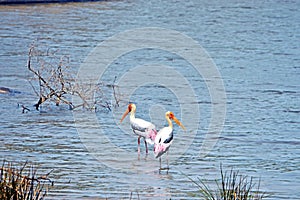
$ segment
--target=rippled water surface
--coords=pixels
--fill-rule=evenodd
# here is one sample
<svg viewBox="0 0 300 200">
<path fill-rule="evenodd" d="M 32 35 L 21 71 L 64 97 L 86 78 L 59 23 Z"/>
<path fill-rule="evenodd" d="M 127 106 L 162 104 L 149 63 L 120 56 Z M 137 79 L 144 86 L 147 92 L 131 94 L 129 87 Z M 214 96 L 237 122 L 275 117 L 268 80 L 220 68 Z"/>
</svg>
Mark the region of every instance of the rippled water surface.
<svg viewBox="0 0 300 200">
<path fill-rule="evenodd" d="M 55 182 L 55 186 L 49 194 L 49 199 L 129 199 L 132 191 L 134 199 L 186 199 L 197 199 L 197 188 L 187 177 L 194 179 L 200 178 L 212 180 L 219 178 L 219 166 L 222 162 L 224 169 L 236 169 L 245 174 L 261 180 L 261 189 L 270 195 L 268 199 L 298 199 L 300 195 L 300 109 L 299 105 L 300 51 L 300 3 L 296 1 L 196 1 L 176 1 L 130 0 L 60 4 L 0 6 L 0 21 L 0 86 L 13 89 L 21 93 L 0 94 L 0 145 L 1 159 L 22 162 L 27 160 L 40 166 L 41 170 L 47 171 L 53 169 L 52 178 Z M 144 85 L 137 85 L 133 93 L 129 95 L 130 84 L 125 81 L 120 89 L 124 98 L 136 102 L 138 108 L 137 116 L 155 122 L 158 128 L 165 126 L 164 112 L 171 109 L 181 119 L 185 114 L 191 115 L 196 110 L 186 110 L 183 114 L 181 108 L 196 104 L 200 109 L 200 114 L 195 116 L 200 121 L 195 124 L 193 119 L 182 119 L 188 131 L 184 132 L 175 126 L 175 138 L 172 152 L 176 152 L 175 148 L 180 148 L 180 142 L 193 141 L 185 153 L 173 160 L 171 156 L 169 173 L 158 174 L 159 162 L 153 158 L 152 152 L 145 156 L 142 143 L 142 154 L 138 158 L 136 150 L 136 138 L 130 131 L 128 118 L 120 125 L 119 120 L 126 107 L 126 102 L 122 101 L 120 107 L 110 112 L 91 113 L 80 109 L 73 112 L 62 106 L 49 105 L 44 107 L 42 112 L 35 111 L 32 105 L 38 100 L 28 81 L 31 74 L 26 69 L 28 50 L 33 42 L 40 45 L 59 50 L 58 55 L 69 55 L 71 68 L 76 72 L 92 50 L 103 41 L 116 34 L 130 29 L 144 27 L 159 27 L 178 31 L 194 39 L 208 52 L 220 73 L 226 92 L 226 116 L 224 126 L 215 146 L 205 157 L 200 156 L 200 148 L 206 137 L 212 114 L 212 100 L 204 78 L 198 74 L 189 62 L 171 52 L 155 49 L 142 49 L 127 53 L 114 60 L 103 75 L 103 79 L 112 82 L 116 75 L 119 83 L 126 78 L 126 74 L 140 67 L 148 67 L 154 81 L 158 76 L 170 83 L 170 89 L 143 79 L 143 74 L 136 75 L 130 79 L 131 83 L 145 81 Z M 169 66 L 190 83 L 181 82 L 173 73 L 151 73 L 153 66 Z M 180 90 L 180 96 L 172 88 L 192 87 L 196 94 L 197 101 L 181 102 L 178 96 L 193 97 L 187 90 Z M 30 107 L 31 111 L 23 115 L 18 103 Z M 127 152 L 125 157 L 116 154 L 114 148 Z M 111 148 L 105 144 L 106 138 L 112 143 Z M 79 130 L 84 130 L 86 134 L 82 135 Z M 92 123 L 95 118 L 98 123 Z M 198 130 L 192 129 L 198 125 Z"/>
</svg>

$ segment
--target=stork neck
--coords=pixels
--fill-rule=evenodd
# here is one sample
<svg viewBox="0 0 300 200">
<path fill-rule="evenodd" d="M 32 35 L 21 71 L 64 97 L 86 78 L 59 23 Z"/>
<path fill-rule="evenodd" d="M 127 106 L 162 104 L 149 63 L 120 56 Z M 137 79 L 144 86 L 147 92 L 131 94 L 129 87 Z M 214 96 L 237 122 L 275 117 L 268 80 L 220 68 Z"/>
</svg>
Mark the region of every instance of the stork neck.
<svg viewBox="0 0 300 200">
<path fill-rule="evenodd" d="M 130 112 L 130 120 L 134 120 L 135 118 L 135 111 L 134 110 Z"/>
<path fill-rule="evenodd" d="M 172 122 L 170 118 L 166 116 L 166 118 L 168 122 L 170 128 L 173 128 L 173 126 Z"/>
</svg>

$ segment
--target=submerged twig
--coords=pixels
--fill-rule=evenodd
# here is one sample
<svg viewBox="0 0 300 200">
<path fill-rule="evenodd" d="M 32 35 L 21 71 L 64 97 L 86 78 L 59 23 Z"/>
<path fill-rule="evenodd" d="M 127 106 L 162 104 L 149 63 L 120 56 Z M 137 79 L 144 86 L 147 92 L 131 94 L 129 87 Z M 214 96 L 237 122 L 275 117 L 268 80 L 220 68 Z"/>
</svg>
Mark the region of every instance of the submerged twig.
<svg viewBox="0 0 300 200">
<path fill-rule="evenodd" d="M 117 85 L 115 84 L 117 77 L 118 76 L 115 76 L 113 84 L 112 83 L 113 95 L 115 100 L 115 104 L 118 108 L 119 106 L 120 99 L 118 98 L 117 97 L 116 89 Z"/>
</svg>

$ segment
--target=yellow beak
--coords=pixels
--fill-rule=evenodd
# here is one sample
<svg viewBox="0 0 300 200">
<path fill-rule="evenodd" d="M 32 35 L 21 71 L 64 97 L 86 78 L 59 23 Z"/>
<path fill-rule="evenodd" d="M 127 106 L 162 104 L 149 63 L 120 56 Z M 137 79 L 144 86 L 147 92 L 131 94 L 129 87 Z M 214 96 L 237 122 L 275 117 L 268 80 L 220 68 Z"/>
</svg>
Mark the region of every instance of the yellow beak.
<svg viewBox="0 0 300 200">
<path fill-rule="evenodd" d="M 130 112 L 128 108 L 127 109 L 124 113 L 120 121 L 121 124 L 124 119 L 128 114 Z"/>
<path fill-rule="evenodd" d="M 183 130 L 186 130 L 182 123 L 174 116 L 173 119 L 177 125 L 178 124 Z"/>
</svg>

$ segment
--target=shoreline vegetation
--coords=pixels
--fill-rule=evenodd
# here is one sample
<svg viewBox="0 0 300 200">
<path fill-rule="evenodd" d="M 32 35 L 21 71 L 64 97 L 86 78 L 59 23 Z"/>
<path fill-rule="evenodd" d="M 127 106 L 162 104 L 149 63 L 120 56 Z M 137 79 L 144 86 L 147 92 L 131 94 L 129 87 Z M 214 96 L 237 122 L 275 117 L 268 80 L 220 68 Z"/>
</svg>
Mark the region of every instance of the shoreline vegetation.
<svg viewBox="0 0 300 200">
<path fill-rule="evenodd" d="M 260 178 L 257 183 L 254 182 L 254 178 L 249 176 L 240 174 L 239 170 L 234 170 L 232 169 L 228 171 L 224 171 L 222 165 L 220 165 L 220 174 L 221 178 L 219 180 L 215 180 L 214 188 L 218 189 L 213 189 L 209 186 L 208 181 L 204 179 L 197 178 L 197 180 L 193 180 L 192 178 L 188 177 L 187 178 L 196 185 L 197 189 L 198 187 L 199 194 L 196 195 L 203 200 L 261 200 L 266 197 L 265 193 L 261 191 L 260 186 Z"/>
<path fill-rule="evenodd" d="M 48 177 L 52 171 L 52 170 L 46 174 L 41 174 L 37 173 L 37 168 L 32 165 L 29 165 L 27 161 L 21 166 L 16 165 L 11 162 L 4 161 L 0 169 L 0 199 L 3 200 L 43 200 L 47 194 L 50 188 L 54 186 L 54 182 L 49 179 Z"/>
</svg>

